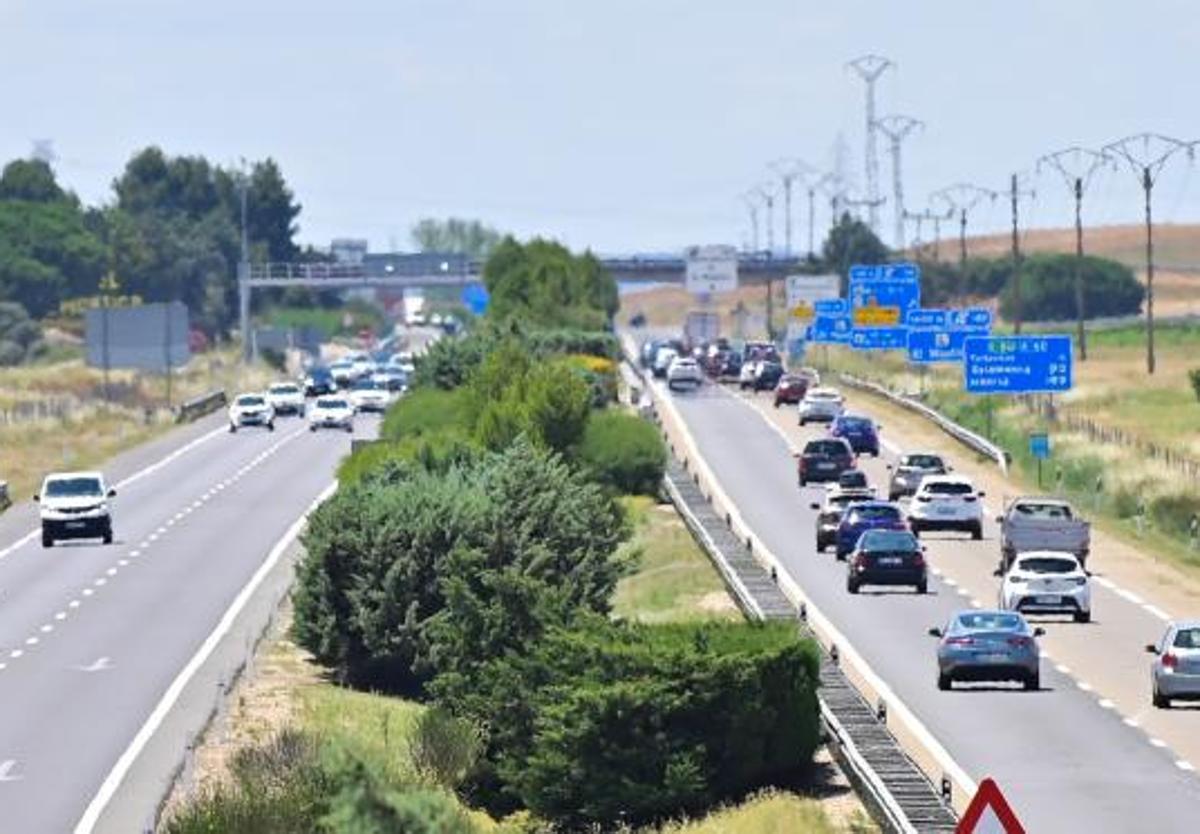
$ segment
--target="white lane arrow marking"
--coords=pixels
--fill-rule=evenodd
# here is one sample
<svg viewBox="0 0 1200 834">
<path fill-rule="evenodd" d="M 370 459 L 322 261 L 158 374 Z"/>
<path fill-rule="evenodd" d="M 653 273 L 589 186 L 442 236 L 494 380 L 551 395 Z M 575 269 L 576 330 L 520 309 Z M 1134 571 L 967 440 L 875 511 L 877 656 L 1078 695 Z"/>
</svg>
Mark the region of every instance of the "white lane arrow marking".
<svg viewBox="0 0 1200 834">
<path fill-rule="evenodd" d="M 91 673 L 105 671 L 109 670 L 113 668 L 110 658 L 106 657 L 101 657 L 88 666 L 77 666 L 76 669 L 83 672 Z"/>
<path fill-rule="evenodd" d="M 16 760 L 11 759 L 0 762 L 0 782 L 9 782 L 21 780 L 24 777 L 11 773 L 17 764 Z"/>
</svg>

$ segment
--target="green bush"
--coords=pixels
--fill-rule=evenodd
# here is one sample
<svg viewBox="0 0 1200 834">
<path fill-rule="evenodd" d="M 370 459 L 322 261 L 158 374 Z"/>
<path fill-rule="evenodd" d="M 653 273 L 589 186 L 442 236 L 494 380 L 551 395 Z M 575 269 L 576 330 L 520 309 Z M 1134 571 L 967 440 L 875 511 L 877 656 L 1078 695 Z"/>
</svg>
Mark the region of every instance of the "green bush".
<svg viewBox="0 0 1200 834">
<path fill-rule="evenodd" d="M 1188 378 L 1194 394 L 1199 401 L 1200 399 L 1200 368 L 1188 370 Z"/>
<path fill-rule="evenodd" d="M 453 791 L 464 781 L 476 764 L 482 748 L 483 736 L 478 725 L 455 717 L 442 708 L 433 707 L 421 712 L 408 739 L 410 758 L 417 773 L 431 784 Z"/>
<path fill-rule="evenodd" d="M 662 439 L 652 424 L 634 415 L 613 411 L 594 414 L 586 427 L 578 453 L 578 460 L 599 482 L 621 493 L 654 495 L 659 492 L 666 463 L 666 452 Z"/>
<path fill-rule="evenodd" d="M 335 834 L 474 834 L 478 830 L 452 796 L 438 790 L 405 788 L 397 789 L 384 784 L 360 762 L 351 760 L 339 768 L 340 788 L 332 799 L 329 813 L 322 820 L 320 830 Z"/>
<path fill-rule="evenodd" d="M 695 814 L 761 786 L 794 782 L 809 763 L 818 740 L 818 660 L 815 646 L 799 638 L 793 627 L 742 624 L 649 626 L 612 623 L 591 617 L 578 628 L 553 630 L 524 656 L 497 657 L 486 663 L 479 687 L 459 706 L 484 712 L 490 721 L 490 755 L 500 787 L 538 815 L 573 829 L 594 824 L 606 830 L 622 820 L 635 826 L 683 814 Z"/>
<path fill-rule="evenodd" d="M 582 439 L 591 414 L 592 392 L 587 382 L 566 364 L 556 363 L 537 365 L 527 375 L 524 405 L 525 415 L 533 435 L 549 449 L 564 454 L 578 445 Z"/>
<path fill-rule="evenodd" d="M 399 441 L 382 441 L 364 445 L 342 460 L 338 469 L 338 481 L 344 487 L 370 480 L 393 483 L 405 480 L 415 467 L 431 473 L 444 474 L 454 468 L 470 464 L 480 456 L 482 449 L 471 437 L 459 429 L 448 429 L 441 432 L 422 434 Z"/>
<path fill-rule="evenodd" d="M 1024 320 L 1058 321 L 1074 319 L 1076 315 L 1074 271 L 1076 256 L 1067 254 L 1035 254 L 1022 261 L 1021 307 Z M 1085 312 L 1088 318 L 1139 314 L 1145 291 L 1130 268 L 1118 262 L 1099 257 L 1085 256 L 1082 262 Z M 1010 282 L 1001 296 L 1000 311 L 1005 318 L 1012 320 L 1016 313 L 1016 302 L 1014 289 Z"/>
<path fill-rule="evenodd" d="M 1187 539 L 1190 534 L 1190 527 L 1192 519 L 1200 516 L 1200 496 L 1193 494 L 1177 493 L 1157 496 L 1148 502 L 1148 513 L 1154 525 L 1163 532 L 1179 538 Z"/>
<path fill-rule="evenodd" d="M 400 399 L 388 410 L 380 430 L 380 436 L 385 439 L 398 441 L 441 432 L 450 429 L 470 430 L 472 402 L 466 389 L 448 390 L 429 387 L 415 389 Z"/>
</svg>

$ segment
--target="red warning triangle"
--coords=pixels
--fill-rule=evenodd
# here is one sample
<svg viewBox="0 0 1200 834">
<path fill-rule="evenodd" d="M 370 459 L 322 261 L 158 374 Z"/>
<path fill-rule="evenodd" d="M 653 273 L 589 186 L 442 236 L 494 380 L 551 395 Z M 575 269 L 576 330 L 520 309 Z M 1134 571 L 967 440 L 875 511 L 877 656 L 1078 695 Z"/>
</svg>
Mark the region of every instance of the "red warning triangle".
<svg viewBox="0 0 1200 834">
<path fill-rule="evenodd" d="M 980 784 L 975 795 L 967 808 L 955 830 L 955 834 L 1026 834 L 1024 827 L 1020 823 L 995 782 L 990 778 L 985 778 Z"/>
</svg>

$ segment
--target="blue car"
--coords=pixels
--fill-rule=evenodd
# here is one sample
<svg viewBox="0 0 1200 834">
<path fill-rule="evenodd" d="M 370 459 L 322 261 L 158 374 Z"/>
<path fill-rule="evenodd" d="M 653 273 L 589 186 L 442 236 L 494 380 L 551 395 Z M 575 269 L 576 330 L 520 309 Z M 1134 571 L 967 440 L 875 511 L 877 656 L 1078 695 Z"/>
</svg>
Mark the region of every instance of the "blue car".
<svg viewBox="0 0 1200 834">
<path fill-rule="evenodd" d="M 1027 690 L 1038 690 L 1040 686 L 1040 653 L 1036 639 L 1044 634 L 1043 628 L 1031 628 L 1022 615 L 1016 612 L 987 610 L 970 610 L 954 614 L 944 628 L 930 628 L 929 635 L 940 638 L 937 653 L 937 685 L 940 690 L 950 690 L 956 681 L 1017 681 Z"/>
<path fill-rule="evenodd" d="M 835 534 L 836 556 L 837 560 L 843 560 L 855 549 L 862 534 L 870 530 L 908 530 L 908 526 L 901 508 L 895 504 L 879 501 L 867 501 L 851 505 L 844 514 Z"/>
<path fill-rule="evenodd" d="M 880 445 L 876 425 L 870 418 L 858 415 L 842 415 L 834 420 L 830 428 L 830 435 L 837 437 L 841 437 L 847 440 L 856 454 L 869 454 L 877 458 L 880 453 Z"/>
</svg>

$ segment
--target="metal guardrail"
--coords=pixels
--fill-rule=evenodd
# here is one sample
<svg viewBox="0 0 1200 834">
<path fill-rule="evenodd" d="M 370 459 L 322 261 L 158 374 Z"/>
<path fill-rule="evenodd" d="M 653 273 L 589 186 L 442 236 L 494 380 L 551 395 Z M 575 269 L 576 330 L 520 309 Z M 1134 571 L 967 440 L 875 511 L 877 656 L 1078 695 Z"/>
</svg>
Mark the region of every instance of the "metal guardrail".
<svg viewBox="0 0 1200 834">
<path fill-rule="evenodd" d="M 189 422 L 211 413 L 226 405 L 227 397 L 225 390 L 219 389 L 183 402 L 178 408 L 176 416 L 176 423 Z"/>
<path fill-rule="evenodd" d="M 863 380 L 848 374 L 838 373 L 839 379 L 849 387 L 870 392 L 884 398 L 900 407 L 918 414 L 934 423 L 945 432 L 973 450 L 991 459 L 998 465 L 1006 477 L 1008 473 L 1009 457 L 1007 452 L 976 433 L 956 423 L 937 411 L 916 400 L 891 391 L 878 383 Z"/>
</svg>

